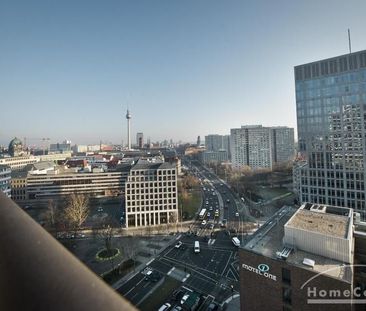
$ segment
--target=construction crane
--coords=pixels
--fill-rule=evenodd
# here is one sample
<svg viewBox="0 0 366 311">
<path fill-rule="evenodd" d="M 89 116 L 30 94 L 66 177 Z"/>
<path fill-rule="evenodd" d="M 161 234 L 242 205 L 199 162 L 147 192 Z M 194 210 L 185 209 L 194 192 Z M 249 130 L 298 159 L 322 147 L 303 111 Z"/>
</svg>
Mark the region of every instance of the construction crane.
<svg viewBox="0 0 366 311">
<path fill-rule="evenodd" d="M 50 138 L 30 138 L 24 137 L 24 147 L 25 149 L 27 145 L 27 141 L 34 140 L 38 141 L 42 141 L 42 145 L 43 155 L 45 155 L 45 143 L 46 141 L 50 141 Z"/>
</svg>

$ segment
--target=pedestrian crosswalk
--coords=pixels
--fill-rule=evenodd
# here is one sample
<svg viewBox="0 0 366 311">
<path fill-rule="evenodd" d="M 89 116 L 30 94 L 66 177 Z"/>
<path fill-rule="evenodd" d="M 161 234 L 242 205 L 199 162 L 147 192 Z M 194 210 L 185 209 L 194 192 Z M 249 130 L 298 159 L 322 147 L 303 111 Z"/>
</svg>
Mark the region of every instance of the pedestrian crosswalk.
<svg viewBox="0 0 366 311">
<path fill-rule="evenodd" d="M 215 243 L 216 239 L 209 239 L 208 241 L 208 245 L 213 245 Z"/>
</svg>

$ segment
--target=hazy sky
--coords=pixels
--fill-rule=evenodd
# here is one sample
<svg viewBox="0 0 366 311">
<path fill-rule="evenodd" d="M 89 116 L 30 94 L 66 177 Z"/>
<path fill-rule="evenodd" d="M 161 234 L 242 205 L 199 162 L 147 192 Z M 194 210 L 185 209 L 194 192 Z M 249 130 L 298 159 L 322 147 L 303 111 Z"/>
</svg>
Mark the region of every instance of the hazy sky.
<svg viewBox="0 0 366 311">
<path fill-rule="evenodd" d="M 132 114 L 132 137 L 134 143 L 136 131 L 153 140 L 169 139 L 191 141 L 210 133 L 226 134 L 232 128 L 247 124 L 279 125 L 296 126 L 293 67 L 299 64 L 347 53 L 348 49 L 347 28 L 351 28 L 353 51 L 366 49 L 366 1 L 321 0 L 291 1 L 215 1 L 211 0 L 121 1 L 76 1 L 34 1 L 0 0 L 0 143 L 7 143 L 13 136 L 34 138 L 49 137 L 54 143 L 66 138 L 76 143 L 97 143 L 101 140 L 120 143 L 122 139 L 126 142 L 126 110 L 128 105 Z"/>
</svg>

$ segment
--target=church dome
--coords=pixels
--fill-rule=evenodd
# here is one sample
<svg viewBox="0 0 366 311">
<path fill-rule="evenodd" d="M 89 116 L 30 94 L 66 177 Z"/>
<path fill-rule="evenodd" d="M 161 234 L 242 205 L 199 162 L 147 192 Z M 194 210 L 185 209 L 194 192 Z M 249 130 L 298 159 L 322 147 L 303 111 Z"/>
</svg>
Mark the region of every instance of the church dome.
<svg viewBox="0 0 366 311">
<path fill-rule="evenodd" d="M 17 156 L 22 152 L 23 148 L 23 146 L 21 140 L 16 137 L 15 138 L 11 140 L 9 144 L 8 151 L 11 156 Z"/>
</svg>

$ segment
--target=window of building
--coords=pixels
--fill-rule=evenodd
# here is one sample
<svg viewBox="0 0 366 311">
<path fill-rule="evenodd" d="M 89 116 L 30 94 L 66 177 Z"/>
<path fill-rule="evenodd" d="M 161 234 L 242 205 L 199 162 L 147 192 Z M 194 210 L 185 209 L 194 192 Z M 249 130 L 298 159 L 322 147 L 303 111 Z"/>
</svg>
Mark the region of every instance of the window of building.
<svg viewBox="0 0 366 311">
<path fill-rule="evenodd" d="M 292 291 L 290 287 L 283 287 L 282 290 L 283 302 L 288 303 L 286 304 L 291 304 L 292 302 L 291 295 L 292 297 Z"/>
<path fill-rule="evenodd" d="M 284 268 L 282 268 L 282 281 L 287 284 L 291 284 L 291 270 Z"/>
</svg>

